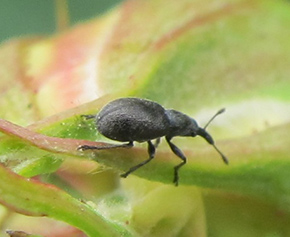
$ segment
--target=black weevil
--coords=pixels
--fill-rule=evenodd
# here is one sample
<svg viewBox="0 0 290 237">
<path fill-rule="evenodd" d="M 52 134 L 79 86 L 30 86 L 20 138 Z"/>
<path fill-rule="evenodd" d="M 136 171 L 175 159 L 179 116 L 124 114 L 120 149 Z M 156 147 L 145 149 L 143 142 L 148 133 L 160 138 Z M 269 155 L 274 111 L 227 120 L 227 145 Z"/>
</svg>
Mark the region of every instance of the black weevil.
<svg viewBox="0 0 290 237">
<path fill-rule="evenodd" d="M 157 103 L 149 100 L 138 98 L 121 98 L 110 102 L 102 108 L 100 112 L 96 115 L 81 115 L 87 119 L 95 118 L 97 129 L 101 134 L 110 139 L 129 143 L 118 145 L 113 145 L 102 147 L 83 145 L 78 148 L 80 150 L 97 149 L 108 149 L 122 147 L 132 147 L 134 141 L 139 142 L 148 142 L 148 148 L 149 158 L 141 163 L 131 168 L 120 176 L 126 178 L 131 173 L 146 164 L 154 158 L 156 148 L 159 143 L 161 137 L 165 136 L 166 140 L 174 154 L 178 156 L 182 161 L 181 163 L 174 167 L 174 182 L 177 187 L 179 179 L 178 171 L 186 162 L 186 157 L 178 147 L 171 142 L 171 139 L 176 136 L 187 136 L 194 137 L 198 135 L 204 138 L 208 143 L 212 145 L 221 156 L 224 162 L 228 165 L 228 160 L 216 146 L 212 137 L 206 130 L 206 128 L 215 117 L 225 111 L 224 109 L 219 110 L 209 121 L 204 128 L 199 127 L 196 121 L 192 118 L 178 111 L 170 109 L 167 110 Z M 156 144 L 151 142 L 156 138 Z"/>
</svg>

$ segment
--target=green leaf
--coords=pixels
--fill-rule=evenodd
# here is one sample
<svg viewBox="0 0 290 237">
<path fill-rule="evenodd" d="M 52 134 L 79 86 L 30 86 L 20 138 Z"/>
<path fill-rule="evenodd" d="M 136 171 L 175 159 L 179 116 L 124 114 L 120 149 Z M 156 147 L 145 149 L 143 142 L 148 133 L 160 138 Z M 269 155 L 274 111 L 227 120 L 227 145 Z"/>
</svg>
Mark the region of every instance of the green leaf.
<svg viewBox="0 0 290 237">
<path fill-rule="evenodd" d="M 64 221 L 84 231 L 88 236 L 119 236 L 121 232 L 126 236 L 130 236 L 129 232 L 123 227 L 115 223 L 110 222 L 98 214 L 92 207 L 87 204 L 72 197 L 63 191 L 51 185 L 47 185 L 34 180 L 29 180 L 13 173 L 2 166 L 0 166 L 0 175 L 1 177 L 0 182 L 1 202 L 20 213 L 32 216 L 45 216 Z"/>
</svg>

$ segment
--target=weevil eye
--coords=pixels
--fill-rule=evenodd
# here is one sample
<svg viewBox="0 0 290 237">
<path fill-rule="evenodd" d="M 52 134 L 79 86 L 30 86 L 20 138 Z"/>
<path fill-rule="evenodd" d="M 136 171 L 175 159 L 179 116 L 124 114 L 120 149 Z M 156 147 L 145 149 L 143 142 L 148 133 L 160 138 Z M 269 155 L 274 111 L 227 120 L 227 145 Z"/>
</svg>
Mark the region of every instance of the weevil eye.
<svg viewBox="0 0 290 237">
<path fill-rule="evenodd" d="M 192 138 L 193 137 L 197 136 L 197 134 L 194 130 L 191 134 Z"/>
</svg>

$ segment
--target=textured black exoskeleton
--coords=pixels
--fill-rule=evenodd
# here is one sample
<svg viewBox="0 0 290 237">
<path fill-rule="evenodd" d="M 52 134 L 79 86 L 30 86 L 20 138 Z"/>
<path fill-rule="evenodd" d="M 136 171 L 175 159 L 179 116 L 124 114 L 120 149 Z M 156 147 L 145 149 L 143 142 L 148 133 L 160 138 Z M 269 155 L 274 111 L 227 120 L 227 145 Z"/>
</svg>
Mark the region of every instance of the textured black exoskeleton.
<svg viewBox="0 0 290 237">
<path fill-rule="evenodd" d="M 164 108 L 156 102 L 138 98 L 120 98 L 109 103 L 101 109 L 101 111 L 96 115 L 84 115 L 82 116 L 88 119 L 95 118 L 97 129 L 101 134 L 110 139 L 127 143 L 120 145 L 112 145 L 105 147 L 99 147 L 84 145 L 80 146 L 78 150 L 99 149 L 108 149 L 120 147 L 132 147 L 134 141 L 139 142 L 148 142 L 148 147 L 149 159 L 131 168 L 120 176 L 126 178 L 131 173 L 146 164 L 154 158 L 156 148 L 159 142 L 161 137 L 165 136 L 166 140 L 174 154 L 178 156 L 182 161 L 180 164 L 174 167 L 174 182 L 177 187 L 179 179 L 178 171 L 186 162 L 186 158 L 180 149 L 170 141 L 174 136 L 187 136 L 194 137 L 198 135 L 204 138 L 208 143 L 212 145 L 221 156 L 224 162 L 228 165 L 228 160 L 215 145 L 214 141 L 210 134 L 206 130 L 206 128 L 215 117 L 224 111 L 224 109 L 217 112 L 209 121 L 204 128 L 199 127 L 196 121 L 192 118 L 178 111 Z M 151 143 L 153 139 L 157 139 L 155 144 Z"/>
</svg>

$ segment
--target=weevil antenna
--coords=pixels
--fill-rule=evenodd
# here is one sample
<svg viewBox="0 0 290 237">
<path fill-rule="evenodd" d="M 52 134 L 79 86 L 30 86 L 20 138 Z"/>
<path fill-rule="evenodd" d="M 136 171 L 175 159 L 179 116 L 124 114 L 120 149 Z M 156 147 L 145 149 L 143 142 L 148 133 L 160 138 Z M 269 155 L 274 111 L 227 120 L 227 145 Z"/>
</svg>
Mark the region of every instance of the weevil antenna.
<svg viewBox="0 0 290 237">
<path fill-rule="evenodd" d="M 221 156 L 225 164 L 228 164 L 229 162 L 227 158 L 215 145 L 216 144 L 212 144 L 212 145 L 215 149 Z"/>
<path fill-rule="evenodd" d="M 207 123 L 204 127 L 205 130 L 208 126 L 216 117 L 224 112 L 225 112 L 225 108 L 223 108 L 219 110 Z M 218 150 L 217 147 L 216 149 Z M 219 153 L 221 153 L 220 151 Z"/>
</svg>

